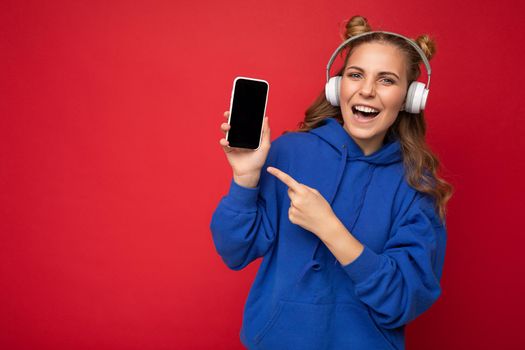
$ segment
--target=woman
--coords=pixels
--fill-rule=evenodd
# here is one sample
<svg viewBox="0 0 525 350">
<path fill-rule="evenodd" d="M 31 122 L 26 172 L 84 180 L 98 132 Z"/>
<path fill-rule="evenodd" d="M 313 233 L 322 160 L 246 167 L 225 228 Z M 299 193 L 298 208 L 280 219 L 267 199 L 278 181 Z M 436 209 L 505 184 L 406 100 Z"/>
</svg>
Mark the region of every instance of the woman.
<svg viewBox="0 0 525 350">
<path fill-rule="evenodd" d="M 436 175 L 440 163 L 425 142 L 425 122 L 423 112 L 409 113 L 405 110 L 409 85 L 419 77 L 421 56 L 405 39 L 382 33 L 373 33 L 352 41 L 340 72 L 339 105 L 328 102 L 324 90 L 307 111 L 304 121 L 296 132 L 286 132 L 271 143 L 268 117 L 264 119 L 262 146 L 256 151 L 230 148 L 224 138 L 219 140 L 234 171 L 228 194 L 222 198 L 212 217 L 210 228 L 217 251 L 230 269 L 240 270 L 258 257 L 264 257 L 245 305 L 240 337 L 243 344 L 250 349 L 405 349 L 404 330 L 406 325 L 429 308 L 441 294 L 440 282 L 444 260 L 446 243 L 445 206 L 453 190 L 452 186 Z M 347 23 L 344 39 L 372 31 L 364 16 L 354 16 Z M 420 36 L 415 41 L 429 60 L 436 47 L 427 36 Z M 225 134 L 230 126 L 224 122 L 220 128 Z"/>
</svg>

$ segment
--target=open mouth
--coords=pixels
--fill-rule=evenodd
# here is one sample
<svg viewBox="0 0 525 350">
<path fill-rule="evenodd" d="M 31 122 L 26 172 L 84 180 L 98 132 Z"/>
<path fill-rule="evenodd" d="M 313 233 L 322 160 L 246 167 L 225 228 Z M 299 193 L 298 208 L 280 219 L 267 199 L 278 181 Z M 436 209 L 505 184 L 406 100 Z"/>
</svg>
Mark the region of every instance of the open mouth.
<svg viewBox="0 0 525 350">
<path fill-rule="evenodd" d="M 356 108 L 356 106 L 352 106 L 352 110 L 353 114 L 359 118 L 370 119 L 372 119 L 376 117 L 380 112 L 381 111 L 371 111 L 371 109 L 367 108 L 361 108 L 363 107 Z"/>
</svg>

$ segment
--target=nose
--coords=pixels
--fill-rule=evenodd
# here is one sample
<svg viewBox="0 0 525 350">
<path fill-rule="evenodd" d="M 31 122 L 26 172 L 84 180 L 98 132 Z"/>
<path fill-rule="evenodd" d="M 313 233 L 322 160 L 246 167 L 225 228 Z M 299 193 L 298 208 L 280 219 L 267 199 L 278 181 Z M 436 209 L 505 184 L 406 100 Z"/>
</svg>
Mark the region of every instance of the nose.
<svg viewBox="0 0 525 350">
<path fill-rule="evenodd" d="M 370 80 L 364 80 L 361 87 L 360 92 L 359 90 L 360 95 L 365 96 L 372 96 L 372 98 L 375 94 L 374 86 L 374 82 Z"/>
</svg>

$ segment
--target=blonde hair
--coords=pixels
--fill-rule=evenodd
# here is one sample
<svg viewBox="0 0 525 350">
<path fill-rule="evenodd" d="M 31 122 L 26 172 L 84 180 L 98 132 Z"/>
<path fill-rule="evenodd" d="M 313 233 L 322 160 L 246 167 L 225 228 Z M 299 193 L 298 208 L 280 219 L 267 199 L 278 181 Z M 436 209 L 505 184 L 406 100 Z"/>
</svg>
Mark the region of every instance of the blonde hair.
<svg viewBox="0 0 525 350">
<path fill-rule="evenodd" d="M 405 177 L 410 186 L 419 191 L 431 195 L 435 200 L 435 206 L 441 219 L 445 222 L 446 212 L 446 204 L 453 194 L 454 187 L 436 174 L 440 168 L 440 162 L 437 156 L 432 152 L 425 139 L 426 131 L 426 124 L 423 111 L 416 114 L 412 114 L 405 111 L 400 111 L 395 121 L 389 129 L 385 137 L 390 140 L 399 140 L 401 147 L 405 172 Z M 341 50 L 341 55 L 348 50 L 343 66 L 336 75 L 341 75 L 353 50 L 363 43 L 378 42 L 394 45 L 407 57 L 407 76 L 408 86 L 420 76 L 420 67 L 421 57 L 413 47 L 402 38 L 382 33 L 366 35 L 351 42 L 347 48 Z M 332 105 L 326 100 L 324 86 L 322 91 L 305 112 L 305 119 L 299 123 L 298 128 L 291 132 L 305 132 L 320 126 L 323 120 L 329 117 L 333 117 L 338 120 L 340 124 L 344 123 L 340 107 Z M 372 30 L 366 18 L 362 16 L 354 16 L 345 23 L 345 31 L 340 35 L 343 41 L 349 38 Z M 434 56 L 436 49 L 434 41 L 427 35 L 419 35 L 414 41 L 421 49 L 429 61 Z"/>
</svg>

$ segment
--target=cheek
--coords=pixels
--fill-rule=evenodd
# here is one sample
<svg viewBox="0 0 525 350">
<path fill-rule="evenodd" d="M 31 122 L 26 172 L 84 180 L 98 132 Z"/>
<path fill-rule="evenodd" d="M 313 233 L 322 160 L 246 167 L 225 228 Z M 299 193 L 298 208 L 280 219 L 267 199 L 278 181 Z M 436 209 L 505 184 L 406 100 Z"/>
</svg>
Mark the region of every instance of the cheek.
<svg viewBox="0 0 525 350">
<path fill-rule="evenodd" d="M 405 98 L 406 92 L 404 91 L 397 91 L 392 93 L 385 96 L 384 102 L 389 107 L 387 108 L 395 109 L 397 110 L 403 103 Z"/>
<path fill-rule="evenodd" d="M 389 127 L 394 123 L 398 116 L 398 112 L 391 111 L 386 117 L 384 120 L 387 127 Z"/>
<path fill-rule="evenodd" d="M 341 80 L 340 91 L 340 96 L 348 96 L 352 94 L 354 89 L 352 88 L 351 84 L 349 84 L 344 78 Z"/>
</svg>

